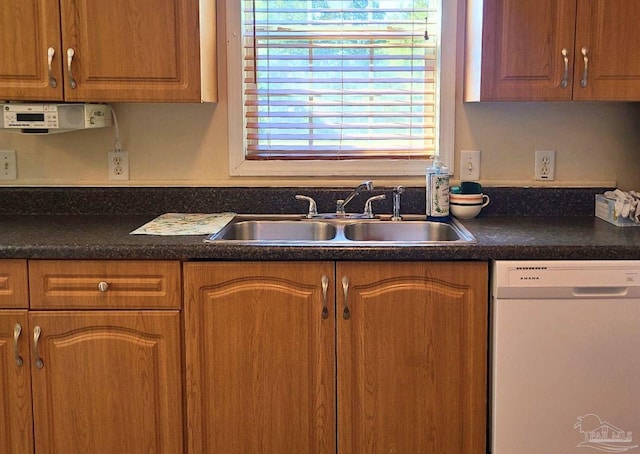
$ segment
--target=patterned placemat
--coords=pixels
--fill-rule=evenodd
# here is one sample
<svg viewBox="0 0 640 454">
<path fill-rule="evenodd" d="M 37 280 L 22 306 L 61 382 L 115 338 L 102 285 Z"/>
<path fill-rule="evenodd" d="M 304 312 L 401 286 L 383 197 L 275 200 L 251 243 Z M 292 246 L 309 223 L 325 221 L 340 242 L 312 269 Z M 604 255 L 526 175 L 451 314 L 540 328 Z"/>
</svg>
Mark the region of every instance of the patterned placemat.
<svg viewBox="0 0 640 454">
<path fill-rule="evenodd" d="M 206 214 L 198 213 L 168 213 L 161 215 L 131 232 L 129 234 L 146 235 L 164 235 L 168 236 L 172 235 L 176 236 L 181 235 L 197 235 L 214 234 L 218 232 L 228 223 L 233 219 L 236 213 L 228 212 L 223 213 Z"/>
</svg>

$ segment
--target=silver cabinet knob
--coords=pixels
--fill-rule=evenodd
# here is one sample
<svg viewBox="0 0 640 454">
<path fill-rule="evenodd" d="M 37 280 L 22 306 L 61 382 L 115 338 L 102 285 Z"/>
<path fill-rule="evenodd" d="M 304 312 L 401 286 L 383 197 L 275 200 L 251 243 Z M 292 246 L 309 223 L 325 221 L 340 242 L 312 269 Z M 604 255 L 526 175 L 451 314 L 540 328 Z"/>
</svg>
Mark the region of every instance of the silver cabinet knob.
<svg viewBox="0 0 640 454">
<path fill-rule="evenodd" d="M 105 292 L 109 289 L 109 285 L 107 282 L 103 281 L 100 281 L 98 285 L 98 290 L 101 292 Z"/>
</svg>

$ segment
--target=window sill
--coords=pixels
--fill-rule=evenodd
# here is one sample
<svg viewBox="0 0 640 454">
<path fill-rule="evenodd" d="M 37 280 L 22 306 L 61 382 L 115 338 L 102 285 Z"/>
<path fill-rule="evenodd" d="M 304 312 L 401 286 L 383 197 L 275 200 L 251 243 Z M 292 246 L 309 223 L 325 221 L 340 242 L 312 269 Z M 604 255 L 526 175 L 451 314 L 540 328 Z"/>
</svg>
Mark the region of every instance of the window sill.
<svg viewBox="0 0 640 454">
<path fill-rule="evenodd" d="M 229 164 L 229 172 L 231 176 L 365 176 L 369 177 L 382 176 L 405 176 L 424 175 L 425 169 L 431 161 L 426 159 L 399 160 L 395 159 L 373 160 L 315 161 L 290 161 L 276 160 L 270 161 L 234 160 L 232 155 Z M 444 163 L 450 168 L 450 163 Z"/>
</svg>

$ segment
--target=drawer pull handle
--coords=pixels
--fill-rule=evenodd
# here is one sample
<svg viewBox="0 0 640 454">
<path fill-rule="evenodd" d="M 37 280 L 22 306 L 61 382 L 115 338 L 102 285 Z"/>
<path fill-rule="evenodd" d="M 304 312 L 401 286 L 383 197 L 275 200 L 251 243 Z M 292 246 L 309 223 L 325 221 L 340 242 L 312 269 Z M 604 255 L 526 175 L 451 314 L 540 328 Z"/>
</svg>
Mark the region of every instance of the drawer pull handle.
<svg viewBox="0 0 640 454">
<path fill-rule="evenodd" d="M 33 347 L 34 345 L 35 364 L 38 369 L 42 369 L 44 367 L 44 363 L 38 352 L 38 344 L 41 333 L 41 327 L 37 325 L 34 329 L 34 334 L 33 341 L 34 339 Z"/>
<path fill-rule="evenodd" d="M 342 283 L 344 298 L 344 304 L 343 317 L 346 321 L 350 319 L 350 311 L 348 305 L 349 278 L 345 275 L 342 279 Z"/>
<path fill-rule="evenodd" d="M 329 280 L 327 276 L 323 275 L 321 279 L 322 287 L 323 298 L 322 317 L 324 319 L 328 319 L 328 288 Z"/>
<path fill-rule="evenodd" d="M 69 82 L 70 88 L 74 89 L 77 87 L 77 83 L 73 77 L 72 70 L 72 66 L 73 58 L 75 54 L 75 52 L 73 48 L 68 48 L 67 51 L 67 69 L 69 78 Z"/>
<path fill-rule="evenodd" d="M 57 82 L 54 76 L 53 75 L 52 64 L 53 58 L 55 54 L 55 50 L 53 47 L 49 47 L 47 51 L 47 61 L 48 71 L 49 81 L 49 85 L 52 89 L 57 87 Z"/>
<path fill-rule="evenodd" d="M 589 50 L 586 46 L 581 49 L 582 56 L 583 54 L 584 65 L 584 69 L 583 76 L 580 82 L 580 86 L 583 88 L 586 88 L 588 84 L 588 79 L 589 61 L 588 54 Z"/>
<path fill-rule="evenodd" d="M 14 327 L 14 333 L 13 337 L 14 343 L 14 356 L 17 368 L 18 367 L 22 367 L 23 365 L 23 360 L 20 354 L 19 353 L 18 344 L 19 338 L 21 334 L 22 328 L 20 324 L 16 323 Z"/>
<path fill-rule="evenodd" d="M 564 47 L 561 52 L 563 58 L 564 66 L 564 73 L 563 78 L 561 81 L 560 86 L 564 89 L 568 87 L 569 67 L 568 50 Z"/>
<path fill-rule="evenodd" d="M 105 281 L 101 281 L 98 285 L 98 289 L 100 292 L 104 292 L 108 291 L 109 287 L 109 283 Z"/>
</svg>

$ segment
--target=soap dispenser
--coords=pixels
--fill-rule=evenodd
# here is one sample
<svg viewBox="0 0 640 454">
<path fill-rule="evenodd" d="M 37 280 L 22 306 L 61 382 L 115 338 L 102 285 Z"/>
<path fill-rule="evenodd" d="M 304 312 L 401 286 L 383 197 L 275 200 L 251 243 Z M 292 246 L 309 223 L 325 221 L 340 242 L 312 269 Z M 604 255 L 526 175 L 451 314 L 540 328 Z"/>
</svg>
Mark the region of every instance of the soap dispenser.
<svg viewBox="0 0 640 454">
<path fill-rule="evenodd" d="M 449 219 L 449 173 L 448 168 L 443 165 L 438 156 L 436 156 L 433 161 L 432 165 L 426 169 L 426 216 L 428 220 L 445 221 Z"/>
</svg>

